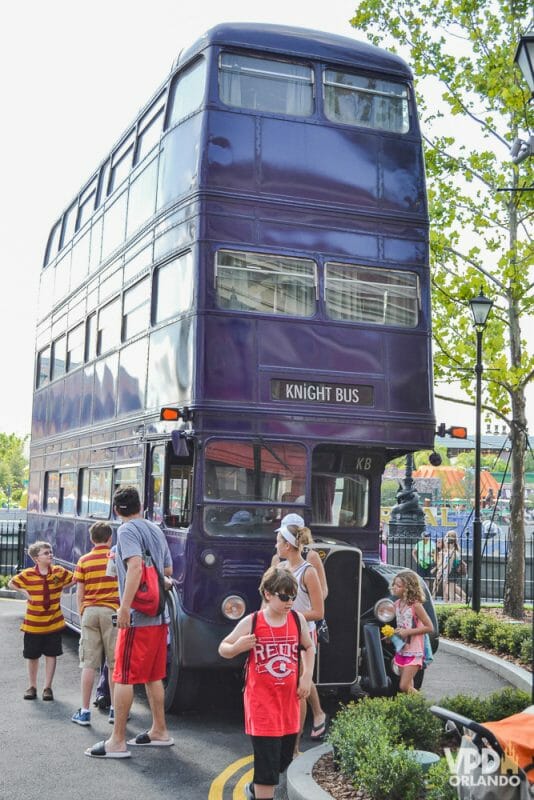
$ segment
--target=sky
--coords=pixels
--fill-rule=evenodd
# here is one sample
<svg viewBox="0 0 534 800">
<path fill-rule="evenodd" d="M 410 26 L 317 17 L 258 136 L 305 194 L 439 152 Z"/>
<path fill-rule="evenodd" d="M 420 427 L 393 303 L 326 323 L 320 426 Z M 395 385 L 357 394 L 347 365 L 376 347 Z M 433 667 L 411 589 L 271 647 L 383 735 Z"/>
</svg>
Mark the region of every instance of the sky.
<svg viewBox="0 0 534 800">
<path fill-rule="evenodd" d="M 206 0 L 197 3 L 163 0 L 93 0 L 84 4 L 65 0 L 27 0 L 23 3 L 5 3 L 0 14 L 0 90 L 4 113 L 0 133 L 2 160 L 0 200 L 0 262 L 3 279 L 0 292 L 0 334 L 1 350 L 0 431 L 23 436 L 30 432 L 38 279 L 50 226 L 93 172 L 140 109 L 167 76 L 178 53 L 211 26 L 223 21 L 252 21 L 295 25 L 360 38 L 349 22 L 355 7 L 355 0 L 336 0 L 314 4 L 306 0 L 272 0 L 268 3 L 255 3 L 250 0 Z M 474 428 L 474 412 L 437 401 L 438 420 Z"/>
</svg>

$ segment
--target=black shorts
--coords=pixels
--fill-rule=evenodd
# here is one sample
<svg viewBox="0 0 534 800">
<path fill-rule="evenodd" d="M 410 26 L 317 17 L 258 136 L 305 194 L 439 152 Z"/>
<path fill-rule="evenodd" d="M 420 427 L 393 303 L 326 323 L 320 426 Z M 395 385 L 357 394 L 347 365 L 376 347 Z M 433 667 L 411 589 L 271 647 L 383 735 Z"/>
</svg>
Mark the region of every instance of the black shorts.
<svg viewBox="0 0 534 800">
<path fill-rule="evenodd" d="M 23 657 L 27 659 L 39 659 L 42 655 L 49 656 L 57 656 L 62 655 L 62 630 L 48 633 L 39 634 L 35 633 L 24 632 Z"/>
<path fill-rule="evenodd" d="M 254 755 L 254 772 L 253 783 L 271 786 L 278 786 L 280 774 L 284 772 L 292 761 L 297 733 L 279 737 L 259 736 L 251 736 Z"/>
</svg>

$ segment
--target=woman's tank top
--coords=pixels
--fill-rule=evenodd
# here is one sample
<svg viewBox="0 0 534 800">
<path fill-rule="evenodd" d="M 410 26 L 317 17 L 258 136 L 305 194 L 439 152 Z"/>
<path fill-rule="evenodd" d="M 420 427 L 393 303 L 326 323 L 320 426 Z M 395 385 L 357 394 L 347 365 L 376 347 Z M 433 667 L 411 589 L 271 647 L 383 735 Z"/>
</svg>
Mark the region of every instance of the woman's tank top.
<svg viewBox="0 0 534 800">
<path fill-rule="evenodd" d="M 295 569 L 291 570 L 293 575 L 297 581 L 298 586 L 297 595 L 293 605 L 293 610 L 302 612 L 309 611 L 312 607 L 309 595 L 304 585 L 303 578 L 305 573 L 308 568 L 312 568 L 312 566 L 309 562 L 305 561 Z M 316 625 L 314 620 L 307 620 L 308 625 L 310 632 L 316 631 L 315 630 Z"/>
</svg>

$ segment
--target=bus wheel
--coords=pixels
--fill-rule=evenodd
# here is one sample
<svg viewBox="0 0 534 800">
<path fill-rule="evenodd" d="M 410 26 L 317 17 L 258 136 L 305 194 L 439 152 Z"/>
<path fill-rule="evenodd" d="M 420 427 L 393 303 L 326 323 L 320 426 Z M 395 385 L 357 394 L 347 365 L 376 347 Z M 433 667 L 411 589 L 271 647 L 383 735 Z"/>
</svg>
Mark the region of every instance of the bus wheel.
<svg viewBox="0 0 534 800">
<path fill-rule="evenodd" d="M 167 609 L 170 617 L 169 628 L 169 638 L 167 650 L 167 674 L 164 681 L 165 701 L 165 711 L 175 713 L 189 710 L 194 707 L 196 700 L 199 686 L 199 682 L 197 674 L 180 666 L 179 639 L 177 617 L 178 599 L 173 589 L 167 596 Z"/>
</svg>

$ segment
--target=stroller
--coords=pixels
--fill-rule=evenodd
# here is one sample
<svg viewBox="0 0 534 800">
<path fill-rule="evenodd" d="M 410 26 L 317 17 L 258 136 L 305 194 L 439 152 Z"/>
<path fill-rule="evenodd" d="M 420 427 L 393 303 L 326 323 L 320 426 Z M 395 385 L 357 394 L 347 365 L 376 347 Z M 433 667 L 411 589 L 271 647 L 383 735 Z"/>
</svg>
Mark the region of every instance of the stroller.
<svg viewBox="0 0 534 800">
<path fill-rule="evenodd" d="M 446 722 L 445 728 L 449 733 L 456 732 L 461 740 L 460 748 L 455 755 L 447 754 L 451 772 L 451 783 L 456 786 L 459 800 L 532 800 L 534 796 L 534 704 L 522 712 L 502 720 L 481 724 L 439 706 L 431 706 L 431 712 Z"/>
</svg>

